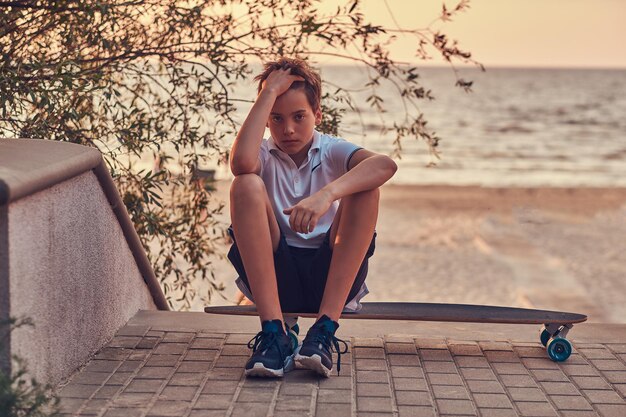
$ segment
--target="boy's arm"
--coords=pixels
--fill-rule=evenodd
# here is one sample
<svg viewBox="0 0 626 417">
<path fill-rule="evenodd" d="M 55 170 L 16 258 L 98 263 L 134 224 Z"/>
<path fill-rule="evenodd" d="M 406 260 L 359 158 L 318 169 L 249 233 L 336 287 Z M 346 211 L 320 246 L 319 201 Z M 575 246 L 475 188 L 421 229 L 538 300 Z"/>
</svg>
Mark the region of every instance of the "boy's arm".
<svg viewBox="0 0 626 417">
<path fill-rule="evenodd" d="M 324 187 L 314 194 L 307 198 L 302 200 L 294 206 L 286 209 L 282 212 L 290 215 L 290 225 L 293 230 L 299 233 L 308 233 L 313 231 L 320 217 L 329 209 L 332 202 L 345 196 L 359 192 L 378 188 L 390 179 L 396 172 L 397 166 L 391 158 L 361 148 L 353 154 L 348 167 L 349 171 Z"/>
<path fill-rule="evenodd" d="M 287 91 L 293 81 L 303 80 L 303 77 L 295 76 L 290 74 L 290 69 L 285 70 L 274 70 L 263 83 L 263 87 L 237 135 L 230 152 L 230 165 L 231 171 L 235 176 L 250 173 L 257 173 L 260 169 L 258 158 L 261 144 L 267 121 L 277 97 Z"/>
</svg>

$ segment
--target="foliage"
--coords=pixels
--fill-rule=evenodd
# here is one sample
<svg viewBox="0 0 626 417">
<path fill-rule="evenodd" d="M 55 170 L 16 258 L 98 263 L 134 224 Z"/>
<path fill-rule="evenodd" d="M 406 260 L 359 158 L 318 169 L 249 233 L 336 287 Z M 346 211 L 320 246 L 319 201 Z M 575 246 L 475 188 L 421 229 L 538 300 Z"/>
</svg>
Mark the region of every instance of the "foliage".
<svg viewBox="0 0 626 417">
<path fill-rule="evenodd" d="M 13 354 L 12 359 L 14 371 L 9 374 L 4 369 L 0 369 L 0 417 L 52 417 L 61 415 L 58 406 L 59 402 L 58 398 L 52 396 L 52 388 L 48 385 L 42 385 L 33 378 L 29 378 L 25 362 Z M 12 318 L 5 322 L 0 322 L 0 354 L 5 351 L 10 332 L 22 326 L 33 326 L 32 320 L 26 319 L 16 319 Z"/>
<path fill-rule="evenodd" d="M 221 209 L 200 181 L 192 180 L 196 167 L 214 160 L 224 165 L 228 157 L 228 143 L 236 135 L 235 104 L 251 100 L 233 97 L 234 87 L 251 78 L 254 64 L 284 55 L 313 60 L 326 57 L 363 65 L 370 80 L 359 90 L 325 84 L 323 132 L 337 133 L 345 110 L 360 111 L 354 99 L 355 91 L 368 91 L 367 104 L 383 113 L 387 108 L 379 91 L 393 91 L 406 110 L 402 118 L 382 126 L 382 133 L 393 139 L 397 157 L 406 138 L 425 140 L 432 156 L 437 157 L 438 136 L 429 130 L 417 104 L 420 100 L 434 97 L 421 83 L 416 65 L 395 61 L 388 49 L 398 35 L 414 36 L 417 59 L 430 59 L 436 53 L 452 65 L 455 61 L 474 63 L 470 54 L 459 49 L 457 44 L 434 26 L 469 8 L 467 0 L 462 0 L 452 9 L 443 6 L 441 16 L 424 29 L 389 29 L 369 22 L 357 0 L 349 0 L 329 13 L 320 12 L 321 0 L 193 0 L 180 2 L 166 0 L 36 1 L 1 1 L 0 7 L 0 135 L 9 137 L 42 138 L 91 145 L 101 150 L 155 270 L 173 307 L 186 308 L 198 294 L 194 280 L 204 279 L 212 285 L 203 298 L 209 298 L 220 287 L 212 275 L 211 262 L 224 229 L 214 217 Z M 145 164 L 156 156 L 161 158 L 162 170 L 152 170 Z M 467 90 L 472 84 L 459 78 L 458 84 Z"/>
</svg>

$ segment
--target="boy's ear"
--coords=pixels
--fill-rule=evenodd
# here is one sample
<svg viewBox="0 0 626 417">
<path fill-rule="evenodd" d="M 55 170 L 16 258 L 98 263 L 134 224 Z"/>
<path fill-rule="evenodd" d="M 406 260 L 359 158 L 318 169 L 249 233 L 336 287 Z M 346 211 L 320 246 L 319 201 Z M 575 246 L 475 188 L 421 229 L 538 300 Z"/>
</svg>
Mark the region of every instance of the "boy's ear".
<svg viewBox="0 0 626 417">
<path fill-rule="evenodd" d="M 322 115 L 321 110 L 319 107 L 315 113 L 315 125 L 316 125 L 320 124 L 322 120 Z"/>
</svg>

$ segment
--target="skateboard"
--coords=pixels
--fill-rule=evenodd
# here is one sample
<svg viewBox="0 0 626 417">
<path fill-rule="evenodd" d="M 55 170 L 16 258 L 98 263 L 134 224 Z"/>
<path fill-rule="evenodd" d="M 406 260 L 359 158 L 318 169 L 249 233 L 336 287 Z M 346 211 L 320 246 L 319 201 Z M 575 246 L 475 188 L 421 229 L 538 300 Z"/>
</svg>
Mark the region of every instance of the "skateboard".
<svg viewBox="0 0 626 417">
<path fill-rule="evenodd" d="M 547 351 L 548 355 L 553 361 L 560 362 L 568 359 L 572 351 L 572 344 L 565 338 L 574 325 L 588 320 L 586 315 L 566 312 L 518 308 L 480 305 L 425 303 L 402 302 L 363 302 L 361 311 L 341 314 L 341 319 L 399 320 L 414 321 L 459 322 L 487 323 L 528 324 L 542 324 L 539 340 Z M 204 309 L 206 313 L 219 314 L 253 316 L 257 315 L 256 306 L 209 306 Z M 312 313 L 283 312 L 286 317 L 306 317 L 315 318 L 318 314 Z"/>
</svg>

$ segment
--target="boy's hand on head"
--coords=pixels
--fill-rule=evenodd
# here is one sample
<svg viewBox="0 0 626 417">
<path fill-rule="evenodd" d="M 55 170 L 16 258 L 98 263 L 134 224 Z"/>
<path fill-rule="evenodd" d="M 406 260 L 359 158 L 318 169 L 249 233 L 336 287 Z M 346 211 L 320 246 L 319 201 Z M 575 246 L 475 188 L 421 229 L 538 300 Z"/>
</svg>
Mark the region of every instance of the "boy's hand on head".
<svg viewBox="0 0 626 417">
<path fill-rule="evenodd" d="M 280 69 L 272 71 L 262 85 L 262 90 L 266 90 L 271 91 L 275 93 L 277 97 L 286 92 L 294 81 L 304 81 L 304 77 L 293 75 L 291 73 L 291 69 L 287 68 L 288 69 Z"/>
<path fill-rule="evenodd" d="M 330 207 L 333 201 L 329 193 L 321 190 L 309 197 L 304 199 L 294 206 L 284 209 L 282 213 L 290 215 L 289 220 L 291 229 L 298 233 L 308 234 L 313 231 L 320 218 Z"/>
</svg>

